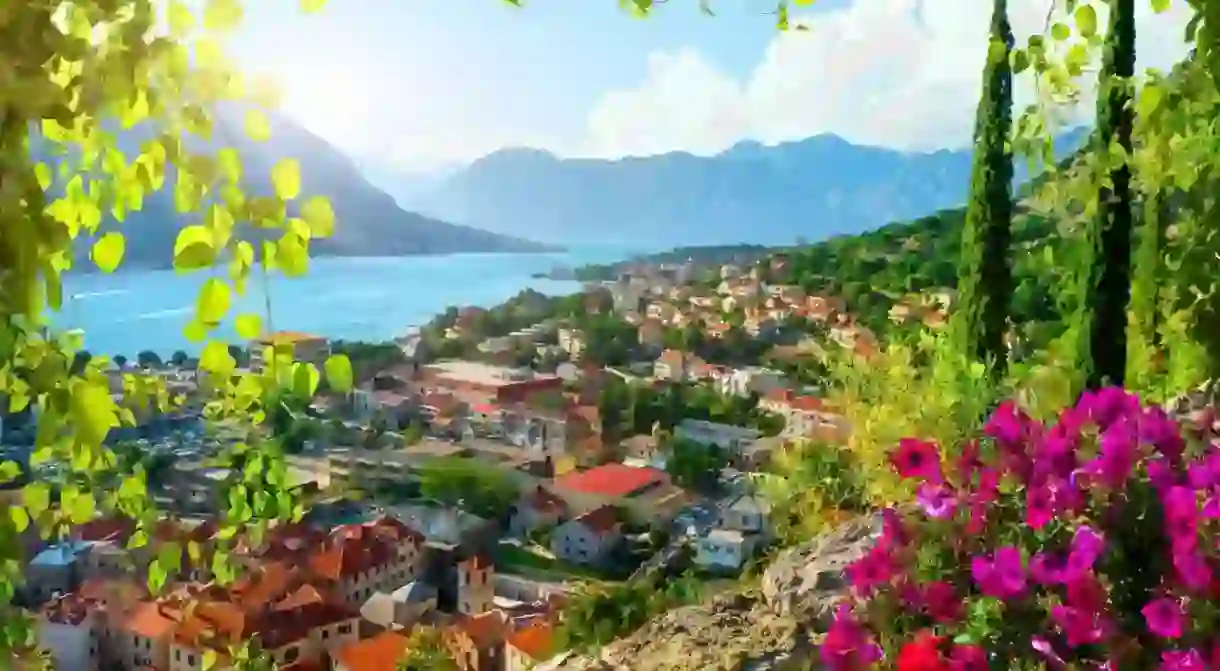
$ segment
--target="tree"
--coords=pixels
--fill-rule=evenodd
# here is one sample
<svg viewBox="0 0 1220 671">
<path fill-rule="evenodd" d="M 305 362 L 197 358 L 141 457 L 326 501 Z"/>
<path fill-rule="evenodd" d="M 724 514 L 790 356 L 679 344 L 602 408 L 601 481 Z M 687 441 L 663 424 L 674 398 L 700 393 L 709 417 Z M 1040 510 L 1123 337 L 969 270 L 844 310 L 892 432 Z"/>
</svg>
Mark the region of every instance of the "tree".
<svg viewBox="0 0 1220 671">
<path fill-rule="evenodd" d="M 189 361 L 190 357 L 184 350 L 177 350 L 172 353 L 170 360 L 171 364 L 177 367 L 183 367 Z"/>
<path fill-rule="evenodd" d="M 1012 195 L 1013 163 L 1010 141 L 1012 98 L 1012 74 L 1009 60 L 1014 40 L 1007 16 L 1007 0 L 994 0 L 989 47 L 983 76 L 984 87 L 976 118 L 974 162 L 961 246 L 958 297 L 954 328 L 959 348 L 970 360 L 985 360 L 992 364 L 993 375 L 1002 376 L 1006 351 L 1004 340 L 1013 285 L 1009 256 L 1013 207 Z"/>
<path fill-rule="evenodd" d="M 405 654 L 395 667 L 397 671 L 460 671 L 445 644 L 442 630 L 433 627 L 420 625 L 414 628 L 407 641 Z"/>
<path fill-rule="evenodd" d="M 112 357 L 112 360 L 115 366 L 119 368 L 124 368 L 128 362 L 128 358 L 124 355 L 119 354 Z"/>
<path fill-rule="evenodd" d="M 162 360 L 158 354 L 150 350 L 143 350 L 137 353 L 137 364 L 143 368 L 154 368 L 162 366 Z"/>
<path fill-rule="evenodd" d="M 681 438 L 675 438 L 665 447 L 666 457 L 666 472 L 670 474 L 674 482 L 683 488 L 699 490 L 705 490 L 715 486 L 721 472 L 729 463 L 728 455 L 725 450 L 717 445 L 707 445 Z"/>
<path fill-rule="evenodd" d="M 1132 92 L 1135 61 L 1135 37 L 1134 0 L 1110 0 L 1109 27 L 1103 52 L 1103 62 L 1099 77 L 1099 93 L 1094 148 L 1098 155 L 1108 157 L 1108 176 L 1098 180 L 1095 214 L 1086 225 L 1082 235 L 1084 251 L 1078 287 L 1077 332 L 1078 363 L 1086 388 L 1094 389 L 1106 384 L 1122 385 L 1124 379 L 1127 355 L 1127 310 L 1130 297 L 1133 221 L 1131 168 L 1126 158 L 1116 159 L 1112 146 L 1122 151 L 1121 156 L 1131 156 L 1134 119 Z"/>
<path fill-rule="evenodd" d="M 417 420 L 412 420 L 403 432 L 403 441 L 407 446 L 415 445 L 421 442 L 424 436 L 424 430 L 422 424 Z"/>
</svg>

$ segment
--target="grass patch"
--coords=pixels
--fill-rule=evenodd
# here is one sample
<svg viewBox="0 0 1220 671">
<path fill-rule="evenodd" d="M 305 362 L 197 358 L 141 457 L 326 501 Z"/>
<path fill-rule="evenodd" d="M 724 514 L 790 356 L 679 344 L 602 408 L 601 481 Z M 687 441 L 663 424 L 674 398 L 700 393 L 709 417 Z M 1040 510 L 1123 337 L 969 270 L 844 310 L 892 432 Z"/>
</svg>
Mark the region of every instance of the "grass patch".
<svg viewBox="0 0 1220 671">
<path fill-rule="evenodd" d="M 495 564 L 506 572 L 516 573 L 528 578 L 557 582 L 577 580 L 583 581 L 608 582 L 607 576 L 596 568 L 578 565 L 555 558 L 551 558 L 511 543 L 499 543 L 494 553 Z"/>
</svg>

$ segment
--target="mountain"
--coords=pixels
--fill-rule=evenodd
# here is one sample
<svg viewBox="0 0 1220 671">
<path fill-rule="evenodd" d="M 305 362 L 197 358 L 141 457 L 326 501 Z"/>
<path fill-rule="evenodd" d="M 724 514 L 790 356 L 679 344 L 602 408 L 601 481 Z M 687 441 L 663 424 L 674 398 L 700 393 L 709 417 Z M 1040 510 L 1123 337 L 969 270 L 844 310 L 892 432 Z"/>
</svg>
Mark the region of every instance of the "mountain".
<svg viewBox="0 0 1220 671">
<path fill-rule="evenodd" d="M 535 239 L 564 244 L 639 241 L 658 247 L 747 243 L 788 244 L 799 238 L 814 240 L 876 228 L 888 222 L 908 219 L 965 202 L 971 166 L 970 150 L 910 153 L 853 144 L 832 134 L 769 147 L 745 141 L 714 157 L 677 153 L 615 160 L 562 159 L 541 150 L 505 149 L 473 163 L 426 193 L 416 193 L 409 205 L 421 212 L 501 233 L 518 233 Z M 1074 146 L 1085 134 L 1074 130 L 1060 145 Z"/>
<path fill-rule="evenodd" d="M 244 137 L 242 117 L 230 109 L 217 115 L 212 146 L 232 146 L 240 151 L 244 170 L 244 189 L 248 195 L 271 195 L 269 171 L 282 157 L 298 160 L 302 177 L 302 193 L 329 197 L 337 218 L 333 237 L 311 241 L 311 256 L 393 256 L 483 252 L 536 252 L 554 249 L 522 238 L 455 224 L 402 209 L 391 196 L 371 183 L 345 154 L 287 118 L 273 117 L 271 140 L 258 144 Z M 123 223 L 107 218 L 98 233 L 115 229 L 124 232 L 127 242 L 124 265 L 164 267 L 170 262 L 178 228 L 198 221 L 200 215 L 175 212 L 172 177 L 163 189 L 146 197 L 142 211 L 129 213 Z M 122 132 L 117 141 L 129 160 L 133 160 L 149 133 L 139 128 Z M 80 255 L 87 256 L 89 240 L 81 240 Z M 243 231 L 241 236 L 248 237 L 252 231 Z"/>
</svg>

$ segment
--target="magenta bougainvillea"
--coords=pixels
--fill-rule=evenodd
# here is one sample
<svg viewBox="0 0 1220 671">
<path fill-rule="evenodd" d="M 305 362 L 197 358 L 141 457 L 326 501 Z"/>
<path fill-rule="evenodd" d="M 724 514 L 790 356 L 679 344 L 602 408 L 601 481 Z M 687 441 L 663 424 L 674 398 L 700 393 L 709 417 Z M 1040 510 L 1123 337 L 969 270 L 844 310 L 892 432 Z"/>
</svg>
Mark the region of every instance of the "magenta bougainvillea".
<svg viewBox="0 0 1220 671">
<path fill-rule="evenodd" d="M 1049 425 L 1034 421 L 1011 402 L 1000 405 L 983 428 L 981 439 L 959 447 L 949 459 L 935 443 L 904 439 L 890 455 L 895 471 L 915 483 L 915 501 L 909 512 L 882 511 L 882 532 L 876 546 L 847 570 L 852 593 L 840 606 L 819 652 L 825 666 L 840 671 L 892 667 L 904 671 L 972 671 L 988 669 L 1158 669 L 1166 671 L 1220 669 L 1220 448 L 1120 388 L 1087 393 Z"/>
</svg>

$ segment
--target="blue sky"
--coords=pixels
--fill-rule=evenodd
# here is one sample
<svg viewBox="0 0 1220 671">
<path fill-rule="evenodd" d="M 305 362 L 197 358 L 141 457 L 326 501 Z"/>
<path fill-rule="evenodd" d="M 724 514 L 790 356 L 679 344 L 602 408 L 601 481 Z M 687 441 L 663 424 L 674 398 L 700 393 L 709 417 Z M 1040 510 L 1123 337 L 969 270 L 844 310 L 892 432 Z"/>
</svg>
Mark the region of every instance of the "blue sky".
<svg viewBox="0 0 1220 671">
<path fill-rule="evenodd" d="M 463 164 L 506 146 L 534 146 L 564 155 L 613 157 L 684 150 L 711 155 L 744 138 L 773 143 L 830 131 L 856 141 L 908 149 L 930 149 L 963 144 L 968 138 L 990 3 L 972 0 L 820 0 L 806 15 L 811 31 L 778 37 L 764 0 L 715 0 L 716 18 L 700 15 L 695 0 L 673 0 L 649 20 L 632 20 L 617 8 L 617 0 L 528 0 L 520 11 L 495 0 L 332 0 L 320 15 L 301 15 L 294 0 L 249 0 L 246 24 L 232 46 L 246 70 L 268 72 L 287 89 L 286 111 L 355 157 L 412 172 Z M 1140 41 L 1151 61 L 1164 60 L 1161 44 L 1180 34 L 1180 18 L 1157 18 Z M 1014 23 L 1030 31 L 1043 21 L 1047 0 L 1011 0 Z"/>
</svg>

